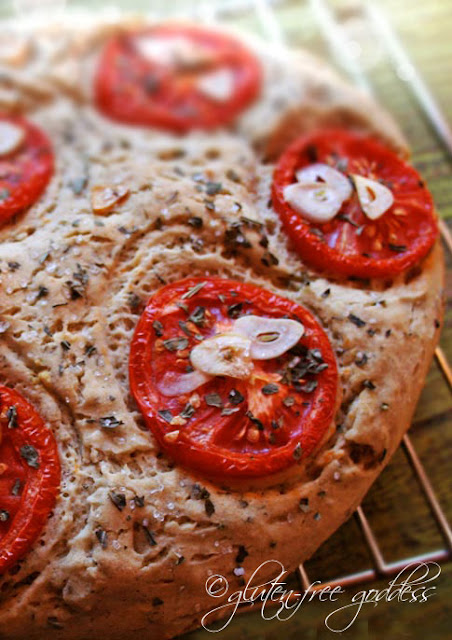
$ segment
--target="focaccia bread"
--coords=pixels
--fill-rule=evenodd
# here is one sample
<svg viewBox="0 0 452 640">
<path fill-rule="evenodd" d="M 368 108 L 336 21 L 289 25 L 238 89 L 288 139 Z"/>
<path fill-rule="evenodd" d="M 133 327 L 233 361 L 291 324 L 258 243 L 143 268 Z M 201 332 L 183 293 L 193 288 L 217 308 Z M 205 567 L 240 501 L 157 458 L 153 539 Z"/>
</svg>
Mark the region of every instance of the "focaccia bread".
<svg viewBox="0 0 452 640">
<path fill-rule="evenodd" d="M 307 558 L 351 514 L 392 455 L 409 425 L 437 341 L 442 317 L 443 260 L 439 243 L 416 268 L 390 279 L 362 280 L 322 276 L 304 263 L 289 242 L 270 198 L 275 157 L 299 134 L 316 126 L 343 125 L 373 134 L 406 156 L 406 142 L 386 113 L 308 54 L 272 52 L 259 43 L 247 42 L 263 64 L 264 78 L 261 94 L 231 128 L 181 136 L 115 123 L 102 116 L 92 104 L 92 69 L 103 43 L 114 31 L 141 24 L 136 20 L 119 24 L 87 22 L 29 30 L 14 41 L 19 48 L 1 67 L 0 107 L 4 110 L 23 113 L 49 135 L 55 149 L 56 171 L 43 196 L 29 210 L 0 227 L 0 382 L 19 391 L 39 412 L 57 440 L 62 470 L 60 494 L 42 535 L 16 567 L 0 578 L 0 638 L 87 640 L 95 637 L 119 640 L 137 632 L 148 638 L 168 638 L 197 626 L 203 614 L 221 602 L 206 595 L 205 580 L 214 573 L 223 574 L 236 589 L 265 559 L 277 559 L 290 571 Z M 164 453 L 145 425 L 128 388 L 128 358 L 133 331 L 149 297 L 163 285 L 190 276 L 218 275 L 258 285 L 307 307 L 320 321 L 336 353 L 342 396 L 330 438 L 288 478 L 225 487 L 179 465 Z M 98 186 L 124 189 L 124 198 L 106 215 L 93 214 L 93 189 Z M 222 183 L 211 207 L 206 208 L 206 183 Z"/>
</svg>

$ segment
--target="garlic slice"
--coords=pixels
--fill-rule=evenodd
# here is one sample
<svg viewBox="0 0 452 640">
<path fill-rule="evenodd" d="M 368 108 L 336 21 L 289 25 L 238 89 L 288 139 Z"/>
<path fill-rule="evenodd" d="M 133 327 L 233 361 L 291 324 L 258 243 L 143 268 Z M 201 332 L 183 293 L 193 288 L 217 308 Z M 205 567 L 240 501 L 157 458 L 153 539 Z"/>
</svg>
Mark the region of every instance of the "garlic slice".
<svg viewBox="0 0 452 640">
<path fill-rule="evenodd" d="M 25 132 L 23 128 L 17 125 L 4 121 L 6 122 L 0 122 L 0 156 L 5 155 L 17 150 L 23 142 L 25 137 Z"/>
<path fill-rule="evenodd" d="M 211 376 L 207 375 L 199 370 L 195 370 L 192 372 L 184 374 L 179 374 L 175 372 L 166 372 L 162 380 L 157 385 L 158 390 L 165 396 L 172 397 L 189 393 L 207 382 L 211 380 Z"/>
<path fill-rule="evenodd" d="M 151 36 L 142 36 L 135 38 L 134 43 L 137 50 L 143 57 L 152 62 L 185 69 L 195 69 L 208 63 L 211 59 L 211 54 L 207 49 L 182 36 L 167 37 Z"/>
<path fill-rule="evenodd" d="M 199 91 L 209 98 L 219 102 L 225 102 L 232 97 L 234 90 L 234 73 L 229 69 L 221 69 L 213 72 L 201 75 L 196 84 Z"/>
<path fill-rule="evenodd" d="M 265 318 L 253 315 L 243 316 L 235 321 L 234 329 L 246 336 L 251 340 L 251 349 L 250 353 L 252 359 L 263 360 L 274 358 L 283 354 L 296 344 L 304 333 L 304 326 L 300 323 L 294 320 L 288 319 L 279 319 Z"/>
<path fill-rule="evenodd" d="M 352 186 L 348 178 L 341 172 L 326 164 L 320 163 L 315 163 L 297 171 L 296 176 L 299 183 L 306 184 L 311 184 L 318 186 L 325 184 L 336 192 L 341 197 L 343 201 L 347 200 L 352 195 Z"/>
<path fill-rule="evenodd" d="M 285 187 L 283 193 L 284 199 L 288 204 L 305 218 L 310 221 L 317 223 L 324 223 L 332 220 L 339 211 L 342 205 L 343 201 L 337 192 L 323 183 L 311 184 L 294 183 Z"/>
<path fill-rule="evenodd" d="M 249 377 L 252 371 L 253 367 L 250 354 L 251 348 L 251 340 L 240 333 L 233 333 L 231 332 L 217 335 L 206 339 L 193 348 L 190 355 L 191 363 L 197 370 L 209 375 L 227 376 L 244 379 Z"/>
<path fill-rule="evenodd" d="M 111 186 L 98 185 L 93 187 L 91 191 L 91 204 L 93 212 L 99 214 L 103 215 L 108 213 L 129 194 L 129 189 L 124 185 L 119 184 Z"/>
<path fill-rule="evenodd" d="M 317 163 L 299 170 L 296 174 L 298 182 L 284 187 L 284 198 L 288 204 L 308 220 L 317 223 L 329 222 L 339 211 L 344 201 L 350 197 L 352 192 L 352 187 L 348 179 L 340 172 L 326 164 Z"/>
<path fill-rule="evenodd" d="M 355 184 L 358 196 L 362 209 L 368 218 L 375 220 L 382 216 L 394 203 L 394 197 L 392 191 L 384 185 L 376 181 L 354 174 L 350 174 Z"/>
</svg>

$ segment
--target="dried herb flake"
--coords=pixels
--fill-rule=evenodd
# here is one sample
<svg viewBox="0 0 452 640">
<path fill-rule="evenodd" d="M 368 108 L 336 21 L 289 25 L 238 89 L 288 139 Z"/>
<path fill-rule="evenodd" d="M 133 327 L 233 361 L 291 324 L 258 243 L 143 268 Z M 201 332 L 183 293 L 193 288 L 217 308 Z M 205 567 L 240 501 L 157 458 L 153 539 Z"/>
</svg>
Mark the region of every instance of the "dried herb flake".
<svg viewBox="0 0 452 640">
<path fill-rule="evenodd" d="M 111 415 L 112 416 L 106 416 L 99 419 L 99 422 L 102 428 L 109 429 L 114 429 L 121 425 L 125 424 L 122 420 L 118 420 L 115 416 Z"/>
<path fill-rule="evenodd" d="M 116 508 L 120 511 L 122 511 L 126 506 L 126 499 L 125 494 L 116 492 L 114 491 L 110 491 L 109 496 L 110 499 Z"/>
<path fill-rule="evenodd" d="M 223 402 L 220 395 L 219 394 L 214 392 L 215 393 L 210 393 L 205 396 L 205 400 L 207 405 L 219 408 L 223 408 Z"/>
<path fill-rule="evenodd" d="M 264 386 L 261 390 L 264 395 L 270 395 L 278 393 L 279 389 L 278 385 L 273 383 L 269 383 Z"/>
<path fill-rule="evenodd" d="M 31 445 L 27 444 L 20 447 L 20 454 L 22 458 L 24 458 L 28 465 L 33 468 L 38 469 L 40 465 L 39 460 L 39 455 L 36 449 Z"/>
<path fill-rule="evenodd" d="M 348 317 L 349 320 L 358 327 L 360 328 L 366 325 L 366 322 L 357 316 L 351 313 L 350 313 Z"/>
</svg>

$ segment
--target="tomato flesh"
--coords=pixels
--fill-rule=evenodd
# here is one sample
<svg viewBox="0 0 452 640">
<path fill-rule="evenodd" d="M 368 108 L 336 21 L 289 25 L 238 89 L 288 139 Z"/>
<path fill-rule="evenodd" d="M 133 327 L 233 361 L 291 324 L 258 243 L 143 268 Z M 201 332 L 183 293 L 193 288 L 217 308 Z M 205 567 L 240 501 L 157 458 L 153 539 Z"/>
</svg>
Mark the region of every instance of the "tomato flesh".
<svg viewBox="0 0 452 640">
<path fill-rule="evenodd" d="M 14 215 L 29 207 L 36 202 L 46 187 L 53 173 L 54 165 L 52 146 L 46 135 L 37 127 L 21 117 L 0 116 L 0 122 L 9 123 L 21 128 L 25 134 L 24 140 L 17 149 L 13 150 L 9 153 L 0 155 L 0 223 L 9 219 Z"/>
<path fill-rule="evenodd" d="M 35 409 L 17 392 L 0 384 L 0 516 L 0 575 L 18 562 L 27 552 L 40 534 L 54 506 L 60 482 L 60 466 L 56 442 Z"/>
<path fill-rule="evenodd" d="M 432 198 L 416 170 L 375 139 L 347 130 L 322 130 L 313 132 L 295 141 L 282 155 L 275 169 L 272 188 L 272 201 L 295 248 L 303 261 L 317 269 L 331 273 L 362 278 L 377 277 L 391 277 L 415 265 L 429 252 L 438 235 L 438 228 Z M 309 221 L 291 207 L 284 199 L 284 188 L 296 181 L 296 171 L 315 163 L 327 164 L 347 175 L 356 174 L 379 182 L 390 189 L 394 197 L 393 205 L 378 219 L 370 220 L 363 211 L 355 188 L 350 198 L 344 202 L 338 214 L 329 223 L 317 224 Z"/>
<path fill-rule="evenodd" d="M 239 42 L 227 35 L 195 26 L 161 25 L 142 31 L 115 36 L 106 46 L 101 57 L 95 82 L 96 101 L 99 109 L 110 118 L 130 124 L 162 128 L 176 132 L 184 132 L 194 129 L 210 129 L 228 124 L 257 97 L 261 81 L 261 70 L 257 59 Z M 133 41 L 142 36 L 164 38 L 184 37 L 195 45 L 202 46 L 210 53 L 209 60 L 198 69 L 181 70 L 164 63 L 145 58 L 136 47 Z M 226 69 L 233 74 L 233 87 L 231 95 L 225 100 L 217 101 L 199 91 L 195 83 L 203 74 Z"/>
<path fill-rule="evenodd" d="M 220 278 L 189 279 L 165 286 L 151 298 L 138 323 L 131 346 L 130 361 L 130 380 L 131 390 L 147 425 L 170 456 L 182 464 L 210 476 L 219 478 L 264 476 L 283 470 L 310 455 L 326 435 L 333 419 L 337 401 L 338 381 L 336 361 L 328 338 L 318 322 L 308 310 L 289 300 L 253 285 Z M 204 339 L 231 329 L 234 319 L 246 313 L 268 318 L 289 318 L 301 321 L 306 331 L 298 344 L 280 357 L 255 362 L 252 376 L 246 380 L 217 375 L 194 391 L 174 397 L 163 396 L 161 384 L 166 374 L 183 375 L 191 369 L 189 351 Z"/>
</svg>

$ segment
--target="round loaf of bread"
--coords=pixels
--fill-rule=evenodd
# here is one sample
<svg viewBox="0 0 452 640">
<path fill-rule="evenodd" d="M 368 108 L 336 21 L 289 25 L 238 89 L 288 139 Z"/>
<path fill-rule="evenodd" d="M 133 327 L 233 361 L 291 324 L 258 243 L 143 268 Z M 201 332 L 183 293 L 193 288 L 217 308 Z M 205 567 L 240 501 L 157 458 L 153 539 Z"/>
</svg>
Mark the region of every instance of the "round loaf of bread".
<svg viewBox="0 0 452 640">
<path fill-rule="evenodd" d="M 410 422 L 437 342 L 442 314 L 443 261 L 439 243 L 418 267 L 387 281 L 325 278 L 308 267 L 292 249 L 269 197 L 275 159 L 292 139 L 315 126 L 343 126 L 372 133 L 403 155 L 408 153 L 405 141 L 391 118 L 366 95 L 345 83 L 326 65 L 304 52 L 274 51 L 253 39 L 246 42 L 262 63 L 264 80 L 260 96 L 229 129 L 178 136 L 155 130 L 117 124 L 104 118 L 91 103 L 93 70 L 103 43 L 114 32 L 142 25 L 141 19 L 113 22 L 89 17 L 38 28 L 25 26 L 14 37 L 16 53 L 1 62 L 0 106 L 3 111 L 23 113 L 45 131 L 55 147 L 55 174 L 42 198 L 26 212 L 0 227 L 0 381 L 20 391 L 39 412 L 57 439 L 63 472 L 58 501 L 39 540 L 17 566 L 0 577 L 0 637 L 12 640 L 87 640 L 96 637 L 120 640 L 138 632 L 150 638 L 168 638 L 197 626 L 203 614 L 222 602 L 206 594 L 205 581 L 213 574 L 223 574 L 234 590 L 265 560 L 276 559 L 289 571 L 306 559 L 350 516 L 397 447 Z M 343 393 L 332 436 L 291 477 L 247 485 L 222 486 L 177 465 L 161 451 L 132 400 L 128 382 L 128 357 L 133 330 L 148 298 L 162 285 L 185 277 L 218 275 L 256 284 L 307 307 L 321 322 L 336 353 Z M 106 216 L 92 212 L 93 189 L 121 187 L 127 195 Z M 207 209 L 201 183 L 220 182 L 224 187 Z M 104 428 L 111 417 L 118 422 L 114 429 Z M 125 496 L 119 509 L 114 495 Z"/>
</svg>

